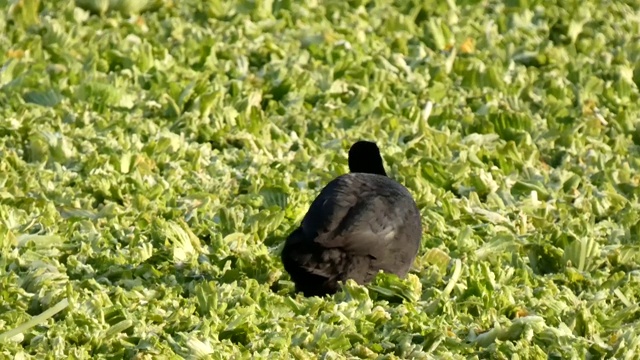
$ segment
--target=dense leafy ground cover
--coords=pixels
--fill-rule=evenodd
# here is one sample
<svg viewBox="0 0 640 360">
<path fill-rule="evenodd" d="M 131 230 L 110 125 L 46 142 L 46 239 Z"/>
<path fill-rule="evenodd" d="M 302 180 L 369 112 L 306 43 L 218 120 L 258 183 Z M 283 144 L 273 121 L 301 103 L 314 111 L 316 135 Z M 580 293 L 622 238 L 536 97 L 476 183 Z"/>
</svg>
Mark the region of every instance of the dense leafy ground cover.
<svg viewBox="0 0 640 360">
<path fill-rule="evenodd" d="M 640 348 L 639 158 L 640 13 L 638 1 L 501 1 L 335 0 L 301 2 L 282 0 L 156 2 L 138 16 L 139 1 L 48 1 L 0 1 L 0 64 L 0 353 L 7 358 L 150 358 L 443 359 L 632 358 Z M 299 221 L 321 186 L 346 170 L 346 150 L 355 139 L 375 139 L 382 149 L 389 174 L 410 188 L 421 210 L 425 229 L 423 245 L 410 276 L 404 280 L 382 275 L 367 288 L 348 283 L 333 297 L 307 299 L 295 294 L 278 257 L 282 241 Z"/>
</svg>

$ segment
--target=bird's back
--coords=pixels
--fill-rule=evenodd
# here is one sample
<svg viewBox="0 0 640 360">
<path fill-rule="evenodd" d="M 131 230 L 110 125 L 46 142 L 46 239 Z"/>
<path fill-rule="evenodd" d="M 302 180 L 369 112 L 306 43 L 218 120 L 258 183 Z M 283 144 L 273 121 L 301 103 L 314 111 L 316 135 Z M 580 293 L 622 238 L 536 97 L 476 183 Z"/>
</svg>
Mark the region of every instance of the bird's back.
<svg viewBox="0 0 640 360">
<path fill-rule="evenodd" d="M 420 223 L 419 212 L 415 202 L 410 193 L 404 186 L 386 176 L 364 173 L 348 173 L 334 179 L 322 189 L 320 193 L 312 203 L 302 222 L 302 226 L 308 236 L 321 235 L 329 231 L 348 228 L 362 222 L 370 222 L 376 220 L 381 224 L 399 226 L 403 223 Z"/>
</svg>

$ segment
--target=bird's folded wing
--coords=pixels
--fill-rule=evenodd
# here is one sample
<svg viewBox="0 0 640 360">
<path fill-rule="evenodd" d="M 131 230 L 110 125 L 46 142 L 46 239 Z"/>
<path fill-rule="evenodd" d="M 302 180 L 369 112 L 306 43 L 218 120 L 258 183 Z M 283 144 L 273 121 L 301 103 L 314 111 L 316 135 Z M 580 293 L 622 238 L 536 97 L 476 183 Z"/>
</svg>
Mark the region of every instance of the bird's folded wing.
<svg viewBox="0 0 640 360">
<path fill-rule="evenodd" d="M 374 188 L 365 182 L 353 177 L 340 177 L 328 184 L 321 192 L 311 205 L 309 210 L 302 223 L 302 228 L 308 239 L 325 248 L 339 248 L 348 253 L 355 255 L 367 255 L 378 258 L 385 255 L 389 244 L 393 241 L 402 227 L 402 222 L 408 217 L 410 208 L 395 205 L 389 202 L 384 189 Z"/>
<path fill-rule="evenodd" d="M 337 224 L 332 227 L 332 231 L 319 234 L 315 242 L 322 246 L 330 248 L 338 248 L 349 254 L 359 256 L 369 256 L 375 258 L 384 258 L 388 253 L 388 249 L 398 235 L 402 226 L 402 215 L 405 211 L 399 208 L 391 209 L 381 198 L 361 199 L 347 210 L 343 218 L 333 220 Z"/>
<path fill-rule="evenodd" d="M 325 187 L 311 205 L 305 217 L 302 222 L 302 227 L 304 232 L 309 239 L 314 239 L 321 236 L 334 233 L 348 215 L 352 208 L 357 205 L 359 200 L 357 190 L 354 189 L 355 184 L 347 178 L 337 178 Z"/>
</svg>

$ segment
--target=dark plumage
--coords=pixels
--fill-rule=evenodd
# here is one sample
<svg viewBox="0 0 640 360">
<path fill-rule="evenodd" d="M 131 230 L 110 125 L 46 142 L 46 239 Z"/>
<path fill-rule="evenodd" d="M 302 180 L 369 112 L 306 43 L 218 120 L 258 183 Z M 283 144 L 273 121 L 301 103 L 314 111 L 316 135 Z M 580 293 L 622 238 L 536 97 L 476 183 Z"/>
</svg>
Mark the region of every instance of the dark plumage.
<svg viewBox="0 0 640 360">
<path fill-rule="evenodd" d="M 296 290 L 307 296 L 321 296 L 335 293 L 338 289 L 338 281 L 344 281 L 350 278 L 363 285 L 369 283 L 380 270 L 405 277 L 414 261 L 420 246 L 422 229 L 419 211 L 409 191 L 403 186 L 386 176 L 381 155 L 375 142 L 357 141 L 349 151 L 349 162 L 350 173 L 337 177 L 324 187 L 311 205 L 300 226 L 292 232 L 286 240 L 281 256 L 284 267 L 296 285 Z"/>
</svg>

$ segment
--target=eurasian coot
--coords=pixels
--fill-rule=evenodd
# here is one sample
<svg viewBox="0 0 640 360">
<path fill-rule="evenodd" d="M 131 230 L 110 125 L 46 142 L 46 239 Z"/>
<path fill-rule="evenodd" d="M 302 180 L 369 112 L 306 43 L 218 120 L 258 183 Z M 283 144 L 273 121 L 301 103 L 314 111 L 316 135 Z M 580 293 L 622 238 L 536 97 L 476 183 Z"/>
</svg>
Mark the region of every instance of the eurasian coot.
<svg viewBox="0 0 640 360">
<path fill-rule="evenodd" d="M 308 296 L 322 296 L 335 293 L 339 289 L 338 282 L 351 278 L 361 285 L 369 283 L 380 270 L 405 277 L 414 261 L 420 246 L 422 229 L 419 211 L 409 191 L 402 185 L 387 177 L 378 146 L 370 141 L 358 141 L 350 148 L 348 161 L 350 173 L 339 176 L 326 185 L 312 203 L 301 224 L 286 239 L 281 255 L 284 267 L 295 284 L 297 290 Z"/>
</svg>

